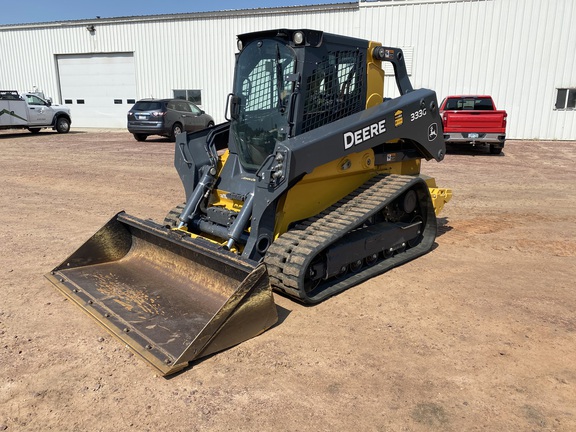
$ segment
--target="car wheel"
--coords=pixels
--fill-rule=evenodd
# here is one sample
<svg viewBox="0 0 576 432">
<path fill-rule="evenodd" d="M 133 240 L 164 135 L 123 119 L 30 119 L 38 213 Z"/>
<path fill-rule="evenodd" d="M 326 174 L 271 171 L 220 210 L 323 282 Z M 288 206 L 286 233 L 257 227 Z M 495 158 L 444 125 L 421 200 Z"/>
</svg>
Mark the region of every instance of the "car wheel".
<svg viewBox="0 0 576 432">
<path fill-rule="evenodd" d="M 56 123 L 55 128 L 58 133 L 68 133 L 70 129 L 70 122 L 67 118 L 63 117 L 59 117 L 56 121 Z"/>
<path fill-rule="evenodd" d="M 213 127 L 214 126 L 214 122 L 210 121 L 207 125 L 207 128 Z"/>
<path fill-rule="evenodd" d="M 133 135 L 136 140 L 141 142 L 146 140 L 146 139 L 148 135 L 145 134 L 135 133 Z"/>
<path fill-rule="evenodd" d="M 183 132 L 183 129 L 181 124 L 177 123 L 175 123 L 172 128 L 172 133 L 171 131 L 170 139 L 173 141 L 175 141 L 177 135 Z"/>
<path fill-rule="evenodd" d="M 30 128 L 28 129 L 31 133 L 36 134 L 40 132 L 41 128 Z"/>
</svg>

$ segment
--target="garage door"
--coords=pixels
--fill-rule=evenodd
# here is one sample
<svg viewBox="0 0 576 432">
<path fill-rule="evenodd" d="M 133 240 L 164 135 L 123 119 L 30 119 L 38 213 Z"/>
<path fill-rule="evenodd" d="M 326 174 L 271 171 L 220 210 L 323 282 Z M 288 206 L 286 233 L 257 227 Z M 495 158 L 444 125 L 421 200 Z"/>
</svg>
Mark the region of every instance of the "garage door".
<svg viewBox="0 0 576 432">
<path fill-rule="evenodd" d="M 90 54 L 58 55 L 57 60 L 62 101 L 72 109 L 72 117 L 73 127 L 125 128 L 127 112 L 134 102 L 136 95 L 136 86 L 133 53 L 108 53 L 106 54 Z"/>
</svg>

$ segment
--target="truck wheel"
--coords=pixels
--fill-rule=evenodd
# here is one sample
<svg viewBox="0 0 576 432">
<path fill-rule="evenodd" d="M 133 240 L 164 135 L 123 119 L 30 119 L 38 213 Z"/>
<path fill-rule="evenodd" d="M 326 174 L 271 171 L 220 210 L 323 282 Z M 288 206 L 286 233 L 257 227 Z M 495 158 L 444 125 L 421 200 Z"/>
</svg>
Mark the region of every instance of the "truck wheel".
<svg viewBox="0 0 576 432">
<path fill-rule="evenodd" d="M 63 117 L 59 117 L 56 121 L 56 123 L 55 128 L 58 133 L 68 133 L 70 129 L 70 122 L 67 118 Z"/>
<path fill-rule="evenodd" d="M 40 132 L 41 128 L 30 128 L 28 129 L 32 134 L 36 134 Z"/>
<path fill-rule="evenodd" d="M 175 123 L 172 128 L 171 134 L 170 137 L 171 141 L 175 141 L 176 139 L 176 135 L 177 135 L 183 132 L 183 129 L 181 124 L 177 123 Z"/>
<path fill-rule="evenodd" d="M 135 133 L 134 135 L 133 133 L 134 138 L 138 141 L 141 142 L 146 140 L 147 136 L 146 134 Z"/>
<path fill-rule="evenodd" d="M 498 147 L 491 145 L 490 148 L 490 154 L 496 155 L 501 154 L 502 151 L 502 147 Z"/>
</svg>

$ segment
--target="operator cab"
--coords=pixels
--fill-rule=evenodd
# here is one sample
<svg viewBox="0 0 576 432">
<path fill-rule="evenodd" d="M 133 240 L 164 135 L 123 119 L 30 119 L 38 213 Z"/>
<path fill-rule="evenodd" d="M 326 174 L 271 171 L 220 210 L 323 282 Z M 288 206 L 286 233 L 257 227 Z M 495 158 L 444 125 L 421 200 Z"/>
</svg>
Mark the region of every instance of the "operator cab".
<svg viewBox="0 0 576 432">
<path fill-rule="evenodd" d="M 275 149 L 277 143 L 365 109 L 366 101 L 366 41 L 310 30 L 284 30 L 257 32 L 239 36 L 233 92 L 231 99 L 231 130 L 229 148 L 231 152 L 237 154 L 243 169 L 249 172 L 255 172 Z"/>
</svg>

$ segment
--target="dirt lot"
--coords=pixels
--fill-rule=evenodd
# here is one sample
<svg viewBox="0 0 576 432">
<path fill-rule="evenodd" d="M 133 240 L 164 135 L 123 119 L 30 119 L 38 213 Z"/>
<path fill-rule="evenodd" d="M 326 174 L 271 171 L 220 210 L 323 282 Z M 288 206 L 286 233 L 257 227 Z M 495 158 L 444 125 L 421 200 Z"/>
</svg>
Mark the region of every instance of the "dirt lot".
<svg viewBox="0 0 576 432">
<path fill-rule="evenodd" d="M 305 307 L 277 295 L 276 302 L 287 311 L 280 324 L 260 336 L 198 363 L 169 380 L 157 376 L 153 370 L 67 300 L 42 277 L 62 261 L 119 210 L 161 222 L 167 210 L 183 200 L 183 189 L 172 165 L 173 144 L 161 139 L 138 143 L 124 131 L 74 131 L 66 135 L 0 132 L 0 242 L 0 431 L 206 431 L 242 430 L 251 431 L 576 431 L 576 169 L 576 142 L 509 142 L 501 156 L 465 151 L 449 154 L 443 163 L 426 162 L 422 171 L 436 177 L 439 185 L 453 188 L 454 198 L 444 209 L 436 248 L 429 254 L 314 307 Z"/>
</svg>

